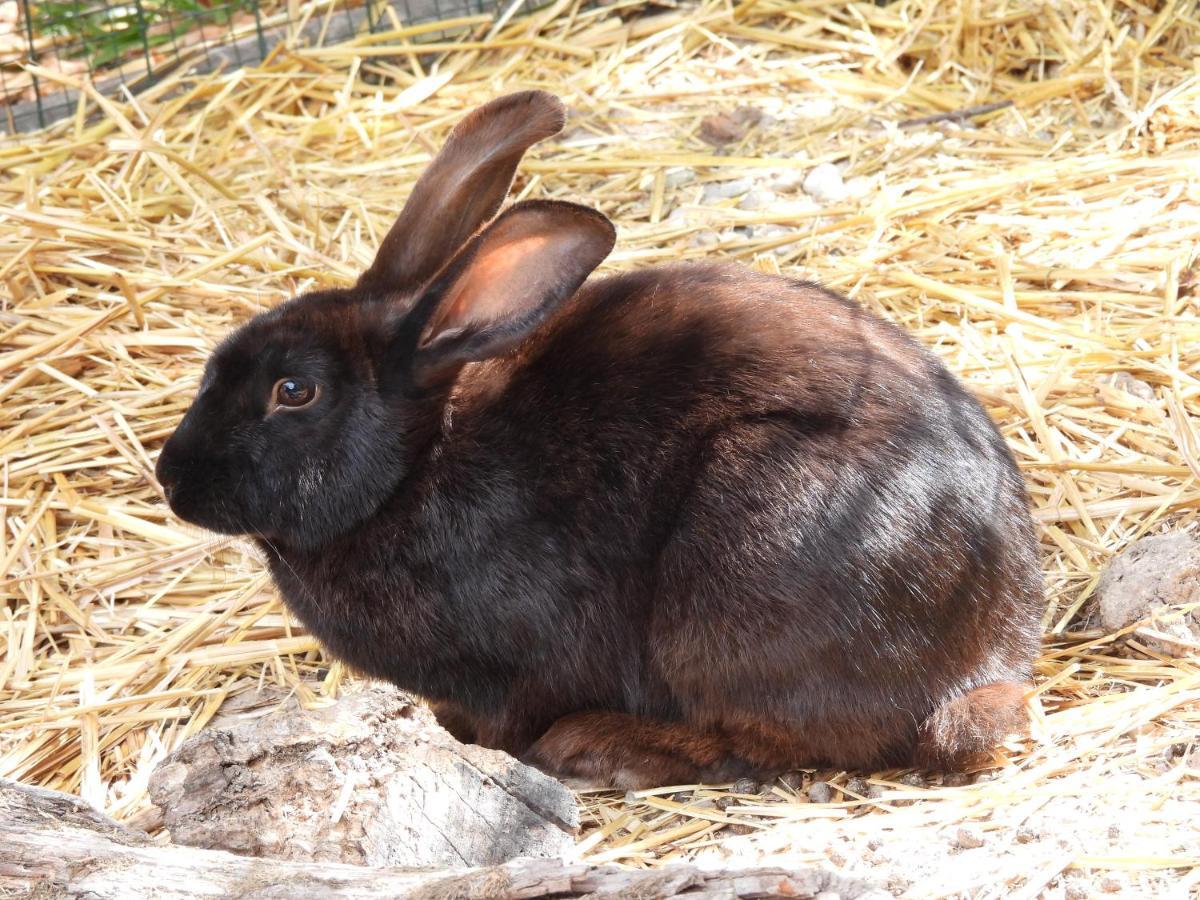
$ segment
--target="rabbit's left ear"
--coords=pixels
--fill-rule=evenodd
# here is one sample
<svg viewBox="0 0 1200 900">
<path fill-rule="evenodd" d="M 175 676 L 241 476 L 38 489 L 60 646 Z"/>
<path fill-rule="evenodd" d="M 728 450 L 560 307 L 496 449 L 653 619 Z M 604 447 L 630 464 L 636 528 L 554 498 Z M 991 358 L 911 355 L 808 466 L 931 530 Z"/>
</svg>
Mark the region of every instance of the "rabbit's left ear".
<svg viewBox="0 0 1200 900">
<path fill-rule="evenodd" d="M 565 121 L 565 107 L 555 96 L 542 91 L 527 91 L 498 98 L 474 110 L 454 128 L 444 146 L 415 185 L 407 203 L 380 246 L 372 266 L 359 278 L 359 286 L 384 292 L 417 288 L 453 256 L 474 232 L 497 212 L 505 199 L 522 156 L 531 145 L 559 132 Z"/>
<path fill-rule="evenodd" d="M 513 206 L 467 243 L 436 276 L 406 318 L 403 331 L 417 336 L 411 356 L 411 380 L 421 387 L 450 379 L 463 364 L 505 354 L 529 336 L 559 305 L 573 295 L 614 246 L 615 228 L 603 214 L 583 206 L 559 201 L 530 201 Z"/>
</svg>

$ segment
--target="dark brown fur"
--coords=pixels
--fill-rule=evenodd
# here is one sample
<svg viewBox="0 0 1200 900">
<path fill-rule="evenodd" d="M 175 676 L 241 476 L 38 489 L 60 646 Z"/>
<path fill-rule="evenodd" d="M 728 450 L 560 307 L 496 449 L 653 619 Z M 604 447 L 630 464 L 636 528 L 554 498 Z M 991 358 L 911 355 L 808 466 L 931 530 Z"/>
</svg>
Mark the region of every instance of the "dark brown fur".
<svg viewBox="0 0 1200 900">
<path fill-rule="evenodd" d="M 1022 482 L 1003 441 L 979 405 L 934 357 L 896 327 L 818 286 L 716 264 L 655 268 L 577 285 L 612 242 L 599 218 L 566 204 L 533 204 L 501 216 L 425 284 L 391 283 L 380 260 L 358 289 L 302 297 L 245 326 L 213 359 L 201 397 L 165 450 L 158 469 L 178 514 L 210 528 L 256 535 L 288 604 L 334 654 L 365 672 L 426 696 L 455 735 L 523 756 L 546 770 L 629 787 L 771 774 L 804 764 L 960 766 L 1023 721 L 1023 689 L 1039 639 L 1041 584 Z M 256 398 L 297 366 L 330 383 L 312 412 L 266 415 Z M 488 192 L 512 176 L 507 171 L 485 177 Z"/>
</svg>

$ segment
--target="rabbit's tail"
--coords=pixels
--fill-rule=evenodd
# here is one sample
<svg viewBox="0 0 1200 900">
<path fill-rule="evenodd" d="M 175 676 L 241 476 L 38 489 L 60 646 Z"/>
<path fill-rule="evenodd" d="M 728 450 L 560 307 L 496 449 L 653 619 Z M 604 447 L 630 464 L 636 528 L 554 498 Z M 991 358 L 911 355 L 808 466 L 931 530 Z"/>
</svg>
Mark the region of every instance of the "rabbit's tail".
<svg viewBox="0 0 1200 900">
<path fill-rule="evenodd" d="M 1006 737 L 1027 730 L 1028 720 L 1025 705 L 1026 685 L 1013 681 L 1006 681 L 986 685 L 970 691 L 942 705 L 921 724 L 918 733 L 915 762 L 920 767 L 933 770 L 955 770 L 996 748 Z"/>
</svg>

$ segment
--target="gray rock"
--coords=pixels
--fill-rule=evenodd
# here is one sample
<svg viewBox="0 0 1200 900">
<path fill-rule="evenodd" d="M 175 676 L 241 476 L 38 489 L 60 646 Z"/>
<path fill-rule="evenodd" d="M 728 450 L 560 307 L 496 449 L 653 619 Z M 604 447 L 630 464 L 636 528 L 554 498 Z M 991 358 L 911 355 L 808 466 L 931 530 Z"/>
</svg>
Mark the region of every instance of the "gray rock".
<svg viewBox="0 0 1200 900">
<path fill-rule="evenodd" d="M 798 771 L 792 771 L 782 775 L 779 779 L 783 786 L 794 793 L 798 793 L 803 790 L 805 781 L 805 773 Z"/>
<path fill-rule="evenodd" d="M 958 847 L 965 849 L 974 849 L 984 846 L 985 840 L 979 829 L 973 826 L 963 825 L 956 830 L 954 841 Z"/>
<path fill-rule="evenodd" d="M 807 791 L 810 802 L 815 803 L 828 803 L 833 800 L 834 792 L 832 786 L 826 782 L 821 781 L 813 784 Z"/>
<path fill-rule="evenodd" d="M 1113 387 L 1147 402 L 1155 402 L 1156 396 L 1153 387 L 1146 382 L 1133 376 L 1129 372 L 1119 371 L 1099 379 L 1100 383 Z"/>
<path fill-rule="evenodd" d="M 759 793 L 759 783 L 753 779 L 747 778 L 737 780 L 732 787 L 731 792 L 735 794 L 751 795 Z"/>
<path fill-rule="evenodd" d="M 772 170 L 769 174 L 767 185 L 771 190 L 781 193 L 791 193 L 801 189 L 805 178 L 806 173 L 798 168 L 788 168 L 786 169 Z"/>
<path fill-rule="evenodd" d="M 753 188 L 753 182 L 748 177 L 729 181 L 711 183 L 704 186 L 702 196 L 702 203 L 707 204 L 720 200 L 729 199 L 743 196 Z"/>
<path fill-rule="evenodd" d="M 667 169 L 664 178 L 664 183 L 667 188 L 672 189 L 694 182 L 697 176 L 696 169 L 689 167 L 679 166 Z"/>
<path fill-rule="evenodd" d="M 1152 629 L 1179 641 L 1139 636 L 1139 640 L 1158 652 L 1178 657 L 1194 652 L 1195 645 L 1200 643 L 1200 608 L 1180 615 L 1177 606 L 1200 603 L 1200 542 L 1184 532 L 1141 538 L 1112 560 L 1102 575 L 1097 587 L 1098 606 L 1103 627 L 1110 631 L 1120 630 L 1140 621 L 1147 621 Z"/>
<path fill-rule="evenodd" d="M 805 193 L 822 204 L 831 204 L 841 202 L 847 198 L 847 190 L 840 172 L 836 166 L 831 163 L 821 163 L 809 171 L 803 180 L 803 189 Z"/>
<path fill-rule="evenodd" d="M 306 711 L 293 702 L 268 716 L 227 722 L 199 733 L 163 762 L 151 776 L 149 790 L 174 843 L 259 857 L 378 866 L 487 866 L 519 857 L 556 857 L 572 849 L 579 814 L 570 792 L 560 783 L 500 752 L 458 743 L 437 724 L 432 714 L 392 687 L 370 686 L 351 692 L 326 710 Z"/>
<path fill-rule="evenodd" d="M 1037 830 L 1027 825 L 1019 827 L 1015 834 L 1015 839 L 1018 844 L 1024 844 L 1033 843 L 1037 841 L 1041 838 L 1041 834 Z"/>
<path fill-rule="evenodd" d="M 743 210 L 752 211 L 764 209 L 770 206 L 776 199 L 776 194 L 772 191 L 764 189 L 754 189 L 747 193 L 739 203 L 739 208 Z"/>
<path fill-rule="evenodd" d="M 686 225 L 689 221 L 690 217 L 687 210 L 682 207 L 674 207 L 665 218 L 665 222 L 671 224 L 678 226 Z"/>
</svg>

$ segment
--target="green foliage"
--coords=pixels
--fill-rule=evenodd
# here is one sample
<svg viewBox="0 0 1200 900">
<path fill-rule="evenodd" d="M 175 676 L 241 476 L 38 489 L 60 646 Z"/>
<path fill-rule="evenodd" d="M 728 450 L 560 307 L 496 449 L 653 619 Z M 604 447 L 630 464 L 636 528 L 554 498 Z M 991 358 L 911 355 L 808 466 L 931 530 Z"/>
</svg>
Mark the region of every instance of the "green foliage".
<svg viewBox="0 0 1200 900">
<path fill-rule="evenodd" d="M 190 0 L 104 0 L 84 3 L 79 0 L 47 0 L 30 4 L 31 25 L 35 35 L 48 35 L 57 39 L 58 54 L 67 58 L 86 59 L 93 70 L 115 64 L 177 40 L 189 32 L 206 25 L 227 23 L 235 11 L 250 7 L 252 0 L 238 0 L 212 5 Z"/>
</svg>

